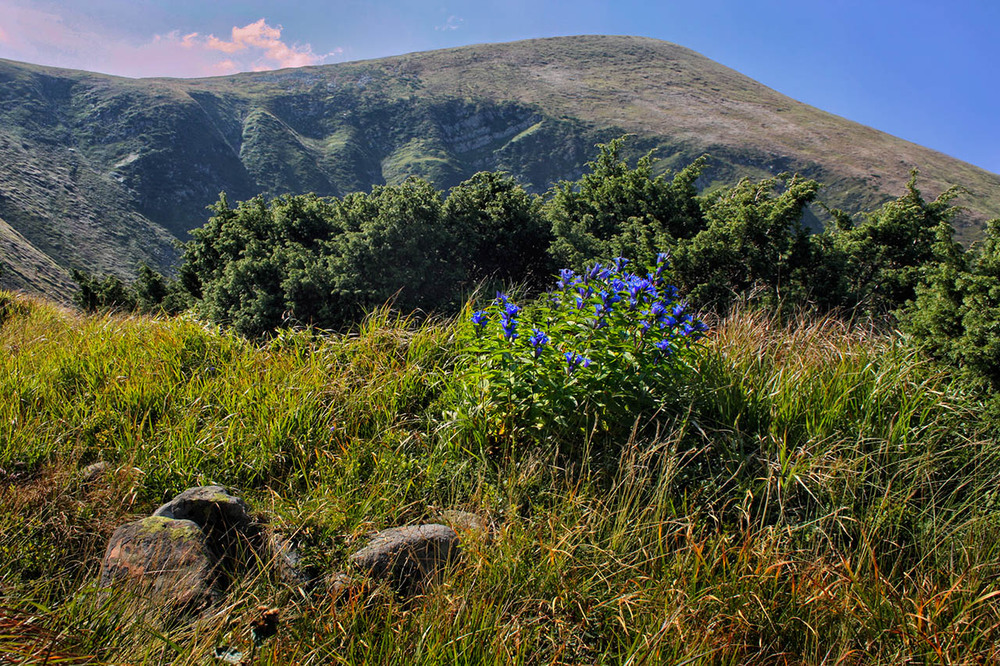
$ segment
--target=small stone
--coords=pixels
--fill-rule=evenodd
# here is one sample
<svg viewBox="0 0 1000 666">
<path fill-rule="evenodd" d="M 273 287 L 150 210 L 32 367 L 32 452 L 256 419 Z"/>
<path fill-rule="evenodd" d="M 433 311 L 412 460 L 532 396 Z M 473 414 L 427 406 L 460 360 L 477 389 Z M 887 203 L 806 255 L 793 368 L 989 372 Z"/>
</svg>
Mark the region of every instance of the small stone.
<svg viewBox="0 0 1000 666">
<path fill-rule="evenodd" d="M 100 461 L 91 464 L 84 468 L 81 473 L 81 480 L 86 484 L 94 483 L 108 472 L 110 467 L 108 463 L 104 461 Z"/>
<path fill-rule="evenodd" d="M 353 554 L 350 559 L 353 565 L 373 579 L 386 581 L 399 592 L 406 595 L 417 593 L 429 582 L 439 577 L 448 563 L 460 557 L 459 537 L 452 528 L 439 524 L 420 525 L 387 529 L 377 533 L 364 548 Z"/>
<path fill-rule="evenodd" d="M 335 572 L 325 577 L 325 585 L 327 593 L 331 596 L 335 597 L 339 597 L 347 593 L 356 586 L 356 581 L 350 576 L 342 572 Z"/>
<path fill-rule="evenodd" d="M 214 601 L 218 595 L 215 586 L 216 559 L 201 528 L 191 521 L 154 516 L 120 526 L 111 537 L 101 567 L 100 584 L 105 587 L 127 586 L 152 600 L 172 607 L 200 610 Z"/>
</svg>

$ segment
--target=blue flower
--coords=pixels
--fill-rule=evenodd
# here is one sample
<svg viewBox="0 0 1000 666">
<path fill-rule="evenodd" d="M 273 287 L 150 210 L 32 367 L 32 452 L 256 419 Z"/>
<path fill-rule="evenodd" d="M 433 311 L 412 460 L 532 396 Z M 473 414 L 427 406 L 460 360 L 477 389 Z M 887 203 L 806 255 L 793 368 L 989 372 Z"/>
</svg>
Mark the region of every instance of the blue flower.
<svg viewBox="0 0 1000 666">
<path fill-rule="evenodd" d="M 480 310 L 473 313 L 471 317 L 471 321 L 475 325 L 477 336 L 485 327 L 489 320 L 488 313 L 484 310 Z"/>
<path fill-rule="evenodd" d="M 612 260 L 617 270 L 621 272 L 624 267 L 629 263 L 629 260 L 623 257 L 618 257 Z"/>
<path fill-rule="evenodd" d="M 504 320 L 502 317 L 501 324 L 504 336 L 507 340 L 512 341 L 518 338 L 517 328 L 517 324 L 516 320 Z"/>
<path fill-rule="evenodd" d="M 704 333 L 709 328 L 703 322 L 688 315 L 681 329 L 681 335 L 685 337 L 689 338 L 689 342 L 703 337 Z"/>
<path fill-rule="evenodd" d="M 597 263 L 589 269 L 584 278 L 585 282 L 592 280 L 603 280 L 610 276 L 610 271 L 599 263 Z"/>
<path fill-rule="evenodd" d="M 575 284 L 580 280 L 572 269 L 561 269 L 559 272 L 559 279 L 557 283 L 558 288 L 562 289 Z"/>
<path fill-rule="evenodd" d="M 518 338 L 516 317 L 519 313 L 521 308 L 512 302 L 508 301 L 504 295 L 502 302 L 504 306 L 504 310 L 501 315 L 500 321 L 504 336 L 507 340 L 512 341 Z M 498 299 L 503 295 L 498 294 Z"/>
<path fill-rule="evenodd" d="M 574 352 L 567 352 L 564 354 L 567 365 L 567 373 L 572 374 L 580 366 L 587 368 L 591 363 L 590 359 L 579 355 Z"/>
<path fill-rule="evenodd" d="M 629 298 L 630 307 L 635 308 L 638 302 L 640 295 L 651 286 L 648 280 L 646 280 L 633 275 L 633 279 L 629 280 L 627 286 L 627 290 Z"/>
<path fill-rule="evenodd" d="M 673 346 L 672 342 L 668 339 L 664 339 L 655 343 L 654 346 L 665 356 L 669 356 L 673 351 Z"/>
<path fill-rule="evenodd" d="M 529 344 L 532 346 L 535 359 L 539 357 L 543 348 L 550 341 L 549 336 L 539 329 L 532 329 L 533 334 L 529 339 Z"/>
</svg>

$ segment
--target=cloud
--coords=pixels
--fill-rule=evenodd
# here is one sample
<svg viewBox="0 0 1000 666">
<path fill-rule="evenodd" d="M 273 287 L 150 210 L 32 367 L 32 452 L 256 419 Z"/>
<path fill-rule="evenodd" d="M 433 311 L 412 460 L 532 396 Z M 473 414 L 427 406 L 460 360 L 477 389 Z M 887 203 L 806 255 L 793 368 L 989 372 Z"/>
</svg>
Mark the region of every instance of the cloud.
<svg viewBox="0 0 1000 666">
<path fill-rule="evenodd" d="M 437 26 L 433 29 L 437 31 L 450 31 L 460 29 L 465 20 L 464 19 L 453 15 L 448 17 L 447 21 L 442 25 Z"/>
<path fill-rule="evenodd" d="M 209 50 L 215 50 L 227 54 L 243 53 L 258 54 L 252 65 L 254 70 L 294 67 L 320 64 L 328 57 L 340 53 L 343 49 L 337 49 L 333 52 L 321 55 L 313 54 L 310 44 L 289 46 L 281 40 L 282 26 L 272 27 L 262 18 L 255 22 L 242 27 L 232 27 L 230 42 L 211 35 L 201 39 L 197 33 L 184 36 L 184 44 L 189 47 L 195 46 L 199 43 Z"/>
<path fill-rule="evenodd" d="M 3 4 L 0 8 L 0 57 L 135 77 L 152 76 L 195 77 L 321 64 L 344 51 L 339 48 L 324 54 L 315 54 L 310 44 L 290 44 L 282 40 L 282 26 L 269 26 L 264 18 L 244 26 L 234 26 L 228 38 L 194 32 L 170 31 L 139 42 L 99 34 L 76 27 L 79 22 L 57 14 Z"/>
</svg>

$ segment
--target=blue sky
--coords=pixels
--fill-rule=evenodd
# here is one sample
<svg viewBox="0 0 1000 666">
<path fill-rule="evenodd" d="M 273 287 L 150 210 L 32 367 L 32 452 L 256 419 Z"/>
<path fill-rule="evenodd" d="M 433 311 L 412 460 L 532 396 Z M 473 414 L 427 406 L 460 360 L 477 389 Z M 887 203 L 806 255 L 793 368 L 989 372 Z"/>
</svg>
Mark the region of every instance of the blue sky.
<svg viewBox="0 0 1000 666">
<path fill-rule="evenodd" d="M 361 59 L 470 44 L 573 34 L 632 34 L 662 39 L 686 46 L 796 99 L 1000 173 L 1000 1 L 996 0 L 796 0 L 729 0 L 507 1 L 327 0 L 268 2 L 260 0 L 89 0 L 85 3 L 49 0 L 0 0 L 0 57 L 130 76 L 193 76 Z"/>
</svg>

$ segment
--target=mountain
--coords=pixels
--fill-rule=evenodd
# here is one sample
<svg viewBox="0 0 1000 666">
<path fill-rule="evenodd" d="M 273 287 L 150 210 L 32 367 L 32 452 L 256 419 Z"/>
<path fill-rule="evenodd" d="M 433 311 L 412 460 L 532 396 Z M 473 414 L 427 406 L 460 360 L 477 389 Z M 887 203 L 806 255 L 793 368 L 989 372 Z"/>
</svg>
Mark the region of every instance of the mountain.
<svg viewBox="0 0 1000 666">
<path fill-rule="evenodd" d="M 824 183 L 820 198 L 827 204 L 853 211 L 868 210 L 901 192 L 912 168 L 920 168 L 919 184 L 930 197 L 956 183 L 971 191 L 959 201 L 969 209 L 958 222 L 960 240 L 975 240 L 984 220 L 1000 215 L 1000 176 L 947 156 L 800 103 L 683 47 L 645 37 L 581 36 L 473 46 L 366 61 L 201 79 L 130 79 L 0 60 L 0 286 L 24 288 L 64 298 L 73 290 L 70 268 L 131 277 L 139 260 L 167 270 L 177 259 L 176 243 L 207 219 L 206 207 L 224 190 L 230 201 L 296 191 L 339 195 L 419 174 L 444 189 L 480 170 L 506 169 L 539 193 L 555 181 L 579 177 L 596 144 L 627 132 L 636 135 L 628 145 L 635 156 L 656 148 L 657 169 L 678 169 L 705 152 L 713 158 L 699 185 L 706 187 L 792 170 Z"/>
</svg>

